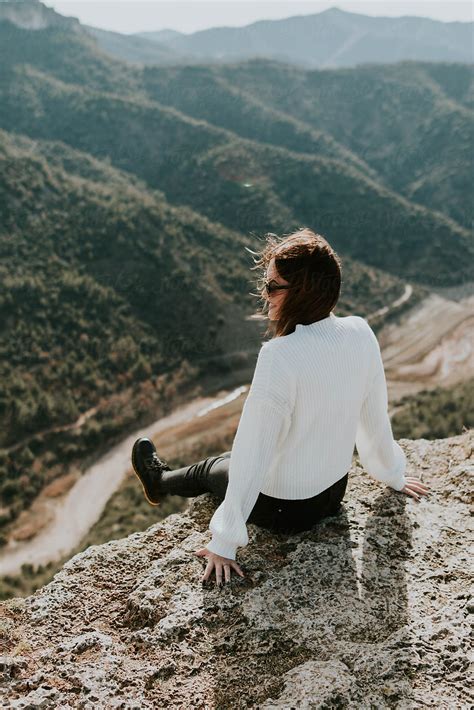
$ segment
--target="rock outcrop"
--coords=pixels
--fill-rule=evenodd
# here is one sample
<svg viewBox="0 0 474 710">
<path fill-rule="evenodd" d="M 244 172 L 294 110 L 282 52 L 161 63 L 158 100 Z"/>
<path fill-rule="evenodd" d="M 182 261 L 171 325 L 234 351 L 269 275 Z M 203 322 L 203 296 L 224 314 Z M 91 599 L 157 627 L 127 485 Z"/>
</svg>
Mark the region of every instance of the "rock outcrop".
<svg viewBox="0 0 474 710">
<path fill-rule="evenodd" d="M 78 19 L 74 17 L 65 17 L 48 7 L 38 0 L 23 0 L 20 2 L 17 0 L 3 0 L 0 3 L 0 21 L 7 20 L 13 24 L 23 29 L 32 30 L 40 30 L 50 27 L 64 27 L 71 31 L 80 31 L 80 23 Z"/>
<path fill-rule="evenodd" d="M 250 541 L 236 556 L 247 577 L 233 576 L 231 585 L 203 587 L 199 580 L 206 562 L 192 553 L 209 541 L 208 523 L 217 502 L 209 495 L 198 496 L 185 514 L 176 514 L 140 533 L 88 549 L 72 558 L 49 584 L 28 598 L 8 600 L 1 605 L 1 629 L 4 640 L 3 673 L 4 708 L 31 708 L 277 708 L 470 708 L 467 679 L 468 613 L 473 609 L 468 597 L 469 561 L 467 541 L 470 475 L 473 471 L 473 430 L 447 440 L 399 440 L 409 459 L 408 475 L 420 476 L 433 490 L 420 502 L 371 480 L 354 459 L 342 512 L 302 534 L 276 536 L 254 525 L 248 525 Z"/>
</svg>

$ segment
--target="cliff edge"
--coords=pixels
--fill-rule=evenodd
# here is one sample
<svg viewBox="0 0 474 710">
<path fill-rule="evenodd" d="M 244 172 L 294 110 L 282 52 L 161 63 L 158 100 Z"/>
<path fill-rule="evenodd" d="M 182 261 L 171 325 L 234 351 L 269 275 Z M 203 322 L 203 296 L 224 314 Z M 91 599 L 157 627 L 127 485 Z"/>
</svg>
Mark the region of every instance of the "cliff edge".
<svg viewBox="0 0 474 710">
<path fill-rule="evenodd" d="M 199 581 L 206 562 L 192 554 L 209 541 L 208 523 L 218 501 L 207 494 L 194 499 L 188 512 L 173 515 L 143 532 L 88 549 L 72 558 L 48 585 L 27 598 L 10 599 L 0 605 L 0 628 L 3 639 L 3 708 L 251 708 L 432 707 L 452 709 L 470 707 L 467 678 L 468 653 L 469 569 L 468 540 L 470 475 L 473 471 L 473 429 L 454 438 L 433 440 L 399 440 L 408 457 L 408 475 L 419 476 L 432 487 L 432 493 L 419 503 L 370 479 L 355 457 L 341 514 L 325 520 L 310 531 L 293 536 L 273 535 L 249 523 L 249 545 L 238 550 L 237 558 L 247 576 L 244 580 L 233 574 L 231 586 L 203 588 Z"/>
</svg>

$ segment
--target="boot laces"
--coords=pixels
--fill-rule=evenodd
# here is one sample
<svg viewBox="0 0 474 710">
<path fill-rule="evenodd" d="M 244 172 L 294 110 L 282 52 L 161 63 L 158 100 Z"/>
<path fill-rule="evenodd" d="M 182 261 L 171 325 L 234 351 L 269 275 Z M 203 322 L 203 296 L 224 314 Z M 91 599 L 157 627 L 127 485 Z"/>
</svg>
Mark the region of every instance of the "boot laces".
<svg viewBox="0 0 474 710">
<path fill-rule="evenodd" d="M 155 452 L 148 457 L 144 459 L 147 467 L 158 473 L 161 473 L 163 469 L 167 467 L 166 462 L 160 460 L 157 454 Z"/>
</svg>

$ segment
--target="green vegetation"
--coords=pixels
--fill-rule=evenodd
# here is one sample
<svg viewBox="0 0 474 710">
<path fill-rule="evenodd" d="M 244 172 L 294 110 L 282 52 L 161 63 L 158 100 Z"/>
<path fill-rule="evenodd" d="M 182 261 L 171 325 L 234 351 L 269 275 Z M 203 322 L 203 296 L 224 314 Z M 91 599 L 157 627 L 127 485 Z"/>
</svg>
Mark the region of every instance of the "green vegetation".
<svg viewBox="0 0 474 710">
<path fill-rule="evenodd" d="M 456 63 L 441 63 L 404 61 L 393 64 L 366 64 L 349 69 L 307 71 L 264 60 L 256 60 L 234 65 L 223 65 L 218 74 L 237 90 L 247 92 L 256 97 L 268 108 L 278 110 L 326 134 L 364 161 L 377 173 L 379 182 L 410 200 L 445 214 L 466 229 L 472 230 L 473 212 L 472 189 L 473 155 L 472 87 L 473 66 Z M 147 68 L 148 75 L 159 75 L 157 68 Z"/>
<path fill-rule="evenodd" d="M 445 438 L 458 435 L 467 430 L 474 428 L 474 413 L 472 405 L 474 398 L 474 377 L 449 388 L 438 387 L 428 390 L 422 390 L 415 395 L 405 396 L 395 403 L 400 407 L 394 414 L 392 418 L 392 428 L 395 438 L 424 438 L 428 439 Z"/>
<path fill-rule="evenodd" d="M 187 116 L 175 109 L 137 95 L 101 92 L 82 86 L 67 84 L 27 66 L 17 68 L 8 76 L 2 96 L 4 108 L 1 119 L 4 129 L 25 133 L 36 139 L 59 140 L 100 159 L 108 159 L 115 166 L 139 177 L 150 187 L 162 190 L 167 200 L 177 206 L 185 205 L 214 221 L 245 234 L 249 232 L 286 231 L 302 224 L 316 224 L 338 251 L 395 275 L 429 285 L 448 285 L 470 279 L 474 247 L 468 231 L 441 213 L 413 203 L 344 160 L 317 155 L 302 154 L 281 147 L 241 138 L 234 133 Z"/>
</svg>

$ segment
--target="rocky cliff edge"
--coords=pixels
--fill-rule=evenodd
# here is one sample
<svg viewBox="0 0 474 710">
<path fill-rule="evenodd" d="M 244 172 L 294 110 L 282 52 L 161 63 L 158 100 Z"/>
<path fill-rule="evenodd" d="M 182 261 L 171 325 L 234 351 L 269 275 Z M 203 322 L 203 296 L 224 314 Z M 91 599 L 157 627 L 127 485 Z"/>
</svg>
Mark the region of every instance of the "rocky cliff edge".
<svg viewBox="0 0 474 710">
<path fill-rule="evenodd" d="M 199 581 L 206 562 L 192 554 L 209 541 L 208 522 L 218 502 L 208 494 L 194 499 L 188 512 L 173 515 L 143 532 L 88 549 L 72 558 L 48 585 L 25 599 L 14 599 L 1 603 L 0 628 L 3 639 L 2 673 L 4 708 L 251 708 L 411 708 L 416 707 L 471 708 L 467 678 L 468 614 L 473 610 L 468 595 L 469 571 L 469 485 L 474 470 L 472 430 L 450 439 L 399 440 L 408 457 L 408 474 L 419 476 L 433 488 L 431 494 L 419 502 L 373 481 L 354 460 L 342 512 L 303 534 L 275 536 L 249 523 L 249 545 L 238 550 L 237 558 L 247 576 L 244 580 L 233 573 L 231 586 L 203 588 Z"/>
</svg>

